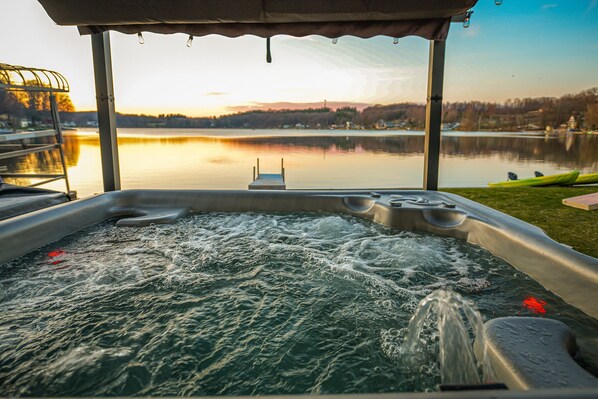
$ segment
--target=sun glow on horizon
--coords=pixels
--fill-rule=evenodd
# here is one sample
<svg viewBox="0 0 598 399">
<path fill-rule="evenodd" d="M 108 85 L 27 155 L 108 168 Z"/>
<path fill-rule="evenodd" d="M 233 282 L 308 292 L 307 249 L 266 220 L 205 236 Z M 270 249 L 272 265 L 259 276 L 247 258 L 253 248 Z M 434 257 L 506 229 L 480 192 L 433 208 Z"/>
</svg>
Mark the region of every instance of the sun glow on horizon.
<svg viewBox="0 0 598 399">
<path fill-rule="evenodd" d="M 380 44 L 381 38 L 372 39 L 373 47 L 382 47 L 383 52 L 359 47 L 362 39 L 345 38 L 336 45 L 323 38 L 311 37 L 307 40 L 287 37 L 272 38 L 273 64 L 265 63 L 265 40 L 251 36 L 233 39 L 214 36 L 195 39 L 192 50 L 182 46 L 183 35 L 165 36 L 145 34 L 145 44 L 141 46 L 128 35 L 112 34 L 113 65 L 116 85 L 120 88 L 117 101 L 119 111 L 138 113 L 180 113 L 192 116 L 208 116 L 234 113 L 240 108 L 257 109 L 286 102 L 296 103 L 351 102 L 370 104 L 386 104 L 399 101 L 423 101 L 425 93 L 426 64 L 415 60 L 424 58 L 427 44 L 421 39 L 412 38 L 400 50 L 389 41 L 386 46 Z M 404 52 L 420 52 L 419 57 L 399 57 Z M 397 58 L 395 67 L 390 68 L 388 58 Z"/>
</svg>

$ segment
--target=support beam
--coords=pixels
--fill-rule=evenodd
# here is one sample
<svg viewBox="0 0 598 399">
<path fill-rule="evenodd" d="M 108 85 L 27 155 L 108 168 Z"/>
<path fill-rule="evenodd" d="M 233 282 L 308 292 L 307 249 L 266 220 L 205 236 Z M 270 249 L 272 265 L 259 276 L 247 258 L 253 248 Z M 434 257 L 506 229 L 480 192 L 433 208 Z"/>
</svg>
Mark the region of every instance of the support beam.
<svg viewBox="0 0 598 399">
<path fill-rule="evenodd" d="M 112 191 L 121 189 L 116 126 L 116 115 L 115 111 L 111 56 L 110 37 L 108 32 L 91 35 L 94 70 L 98 120 L 104 191 Z"/>
<path fill-rule="evenodd" d="M 424 147 L 424 181 L 423 188 L 426 190 L 438 190 L 439 165 L 441 134 L 441 128 L 443 85 L 443 81 L 445 57 L 445 41 L 430 41 L 427 101 L 426 110 L 425 140 Z"/>
<path fill-rule="evenodd" d="M 67 169 L 64 151 L 63 144 L 64 144 L 62 132 L 62 128 L 57 104 L 55 95 L 51 91 L 50 96 L 51 114 L 54 127 L 56 134 L 56 141 L 59 145 L 58 147 L 61 160 L 61 164 L 63 173 L 63 177 L 65 180 L 66 190 L 67 194 L 70 193 L 70 184 L 68 178 Z"/>
</svg>

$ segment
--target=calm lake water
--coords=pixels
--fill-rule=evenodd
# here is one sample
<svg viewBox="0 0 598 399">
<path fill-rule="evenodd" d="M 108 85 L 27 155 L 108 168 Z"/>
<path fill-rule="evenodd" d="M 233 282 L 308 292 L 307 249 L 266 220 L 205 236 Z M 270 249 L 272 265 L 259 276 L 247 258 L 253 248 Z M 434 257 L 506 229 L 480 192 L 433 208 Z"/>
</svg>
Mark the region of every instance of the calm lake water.
<svg viewBox="0 0 598 399">
<path fill-rule="evenodd" d="M 288 189 L 324 188 L 421 188 L 423 179 L 423 132 L 389 131 L 263 130 L 213 129 L 126 129 L 118 129 L 122 188 L 143 188 L 246 189 L 252 178 L 252 169 L 259 156 L 262 172 L 280 172 L 280 158 L 284 158 Z M 531 133 L 444 132 L 441 150 L 440 187 L 481 187 L 492 181 L 506 180 L 508 170 L 522 177 L 532 177 L 535 170 L 550 174 L 577 169 L 584 173 L 598 172 L 598 135 L 565 135 L 550 137 Z M 81 129 L 65 135 L 65 147 L 71 186 L 82 198 L 102 191 L 101 162 L 97 129 Z M 39 153 L 12 160 L 0 160 L 0 166 L 6 166 L 9 172 L 27 172 L 55 170 L 60 167 L 58 154 Z M 59 181 L 44 186 L 64 191 L 64 183 Z M 26 180 L 15 181 L 26 185 Z"/>
</svg>

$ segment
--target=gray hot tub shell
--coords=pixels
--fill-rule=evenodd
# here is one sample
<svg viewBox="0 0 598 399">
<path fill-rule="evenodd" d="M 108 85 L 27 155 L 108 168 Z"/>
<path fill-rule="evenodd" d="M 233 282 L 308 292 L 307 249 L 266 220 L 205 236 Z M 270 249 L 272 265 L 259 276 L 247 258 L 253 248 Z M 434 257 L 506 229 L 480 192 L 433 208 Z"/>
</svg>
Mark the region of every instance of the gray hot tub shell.
<svg viewBox="0 0 598 399">
<path fill-rule="evenodd" d="M 112 218 L 118 218 L 117 226 L 138 226 L 153 223 L 169 223 L 189 213 L 206 212 L 287 212 L 306 211 L 343 213 L 361 217 L 404 230 L 425 232 L 456 237 L 481 246 L 533 278 L 546 288 L 594 318 L 598 318 L 598 302 L 595 294 L 598 290 L 598 260 L 575 251 L 552 240 L 539 228 L 474 202 L 452 194 L 428 191 L 380 191 L 373 193 L 366 191 L 234 191 L 212 190 L 127 190 L 103 194 L 90 198 L 60 205 L 0 222 L 0 263 L 4 263 L 81 229 Z M 590 391 L 575 391 L 582 397 L 588 393 L 598 395 L 598 381 L 575 363 L 570 356 L 575 347 L 575 339 L 570 330 L 561 323 L 548 320 L 540 320 L 542 330 L 553 337 L 554 341 L 538 343 L 528 342 L 525 349 L 533 355 L 529 359 L 551 363 L 548 369 L 555 370 L 559 379 L 547 379 L 539 369 L 528 365 L 516 349 L 523 333 L 537 330 L 537 320 L 524 318 L 508 318 L 485 323 L 488 333 L 487 350 L 499 377 L 513 389 L 568 387 L 572 388 L 591 387 Z M 490 397 L 480 392 L 480 397 Z M 567 391 L 570 398 L 574 391 Z"/>
</svg>

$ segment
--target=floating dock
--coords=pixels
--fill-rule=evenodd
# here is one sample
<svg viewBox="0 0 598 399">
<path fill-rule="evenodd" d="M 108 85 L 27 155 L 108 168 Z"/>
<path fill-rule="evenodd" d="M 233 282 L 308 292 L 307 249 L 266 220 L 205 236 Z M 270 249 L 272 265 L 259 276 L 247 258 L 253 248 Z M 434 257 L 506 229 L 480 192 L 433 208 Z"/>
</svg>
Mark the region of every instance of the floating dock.
<svg viewBox="0 0 598 399">
<path fill-rule="evenodd" d="M 248 189 L 251 190 L 285 190 L 286 188 L 285 178 L 284 159 L 281 159 L 281 174 L 271 173 L 260 173 L 259 158 L 257 160 L 257 166 L 254 166 L 253 171 L 253 181 L 249 184 Z"/>
</svg>

